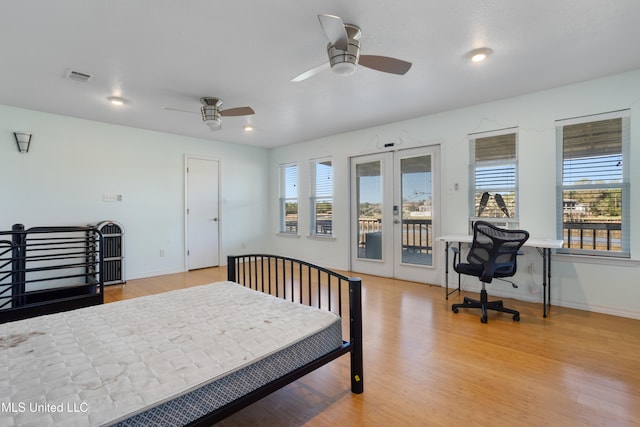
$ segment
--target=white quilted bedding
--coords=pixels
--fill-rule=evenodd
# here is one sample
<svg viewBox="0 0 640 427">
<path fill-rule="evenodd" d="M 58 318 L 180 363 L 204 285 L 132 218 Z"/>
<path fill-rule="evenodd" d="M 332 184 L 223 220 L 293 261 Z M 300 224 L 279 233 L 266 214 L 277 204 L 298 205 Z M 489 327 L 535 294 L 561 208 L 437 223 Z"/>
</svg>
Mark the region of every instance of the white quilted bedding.
<svg viewBox="0 0 640 427">
<path fill-rule="evenodd" d="M 292 303 L 251 290 L 230 282 L 221 282 L 212 284 L 9 323 L 0 326 L 0 425 L 49 425 L 80 426 L 109 424 L 212 381 L 301 340 L 340 320 L 336 314 Z"/>
</svg>

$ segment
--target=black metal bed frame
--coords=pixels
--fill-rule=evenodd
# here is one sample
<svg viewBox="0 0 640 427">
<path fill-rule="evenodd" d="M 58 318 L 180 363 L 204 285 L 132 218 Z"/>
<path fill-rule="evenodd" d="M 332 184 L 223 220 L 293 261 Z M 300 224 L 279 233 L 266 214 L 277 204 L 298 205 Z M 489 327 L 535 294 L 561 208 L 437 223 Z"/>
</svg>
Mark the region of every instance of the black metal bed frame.
<svg viewBox="0 0 640 427">
<path fill-rule="evenodd" d="M 21 224 L 15 224 L 10 231 L 0 231 L 0 323 L 64 311 L 103 303 L 103 283 L 100 272 L 103 271 L 103 237 L 99 230 L 94 226 L 78 227 L 38 227 L 27 229 Z"/>
<path fill-rule="evenodd" d="M 345 319 L 342 301 L 343 291 L 348 291 L 348 304 L 349 334 L 348 340 L 344 340 L 341 347 L 290 373 L 228 404 L 190 424 L 192 426 L 209 426 L 227 417 L 324 365 L 343 355 L 350 353 L 351 393 L 359 394 L 363 392 L 363 351 L 362 328 L 361 284 L 360 278 L 352 278 L 307 262 L 287 257 L 273 255 L 251 254 L 252 255 L 229 256 L 227 267 L 229 280 L 249 288 L 303 304 L 334 312 Z"/>
<path fill-rule="evenodd" d="M 37 227 L 26 230 L 18 223 L 11 231 L 0 231 L 0 323 L 80 308 L 103 303 L 104 285 L 100 273 L 103 269 L 103 236 L 95 226 L 79 227 Z M 281 256 L 256 254 L 228 257 L 228 280 L 249 288 L 303 304 L 334 312 L 344 319 L 349 319 L 348 337 L 340 347 L 317 359 L 192 422 L 189 426 L 210 426 L 343 355 L 350 353 L 351 392 L 357 394 L 363 393 L 363 357 L 361 281 L 304 261 Z M 60 281 L 74 283 L 32 290 L 33 284 L 51 283 Z M 343 303 L 343 292 L 348 292 L 348 308 Z"/>
</svg>

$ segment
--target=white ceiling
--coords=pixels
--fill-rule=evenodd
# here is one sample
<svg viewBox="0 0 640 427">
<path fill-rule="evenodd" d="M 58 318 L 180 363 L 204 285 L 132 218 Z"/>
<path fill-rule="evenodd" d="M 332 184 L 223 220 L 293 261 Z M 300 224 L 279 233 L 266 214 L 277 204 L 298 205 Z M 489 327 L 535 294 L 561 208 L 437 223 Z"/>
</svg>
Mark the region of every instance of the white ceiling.
<svg viewBox="0 0 640 427">
<path fill-rule="evenodd" d="M 499 99 L 640 68 L 640 0 L 348 0 L 235 0 L 231 1 L 199 0 L 21 0 L 1 2 L 0 12 L 0 104 L 200 138 L 266 147 L 275 147 Z M 353 76 L 339 76 L 327 70 L 301 83 L 289 81 L 297 75 L 326 61 L 326 38 L 318 22 L 317 14 L 334 14 L 362 28 L 361 53 L 396 57 L 414 63 L 406 75 L 398 76 L 360 67 Z M 223 118 L 223 129 L 212 133 L 197 114 L 163 110 L 167 107 L 198 112 L 202 95 L 223 98 L 223 109 L 250 105 L 257 113 L 252 116 Z M 473 64 L 465 59 L 466 51 L 487 45 L 495 52 L 485 63 Z M 68 68 L 93 75 L 91 82 L 81 83 L 63 78 Z M 106 101 L 107 96 L 120 95 L 130 102 L 116 109 Z M 255 132 L 245 133 L 241 128 L 246 123 L 254 124 Z"/>
</svg>

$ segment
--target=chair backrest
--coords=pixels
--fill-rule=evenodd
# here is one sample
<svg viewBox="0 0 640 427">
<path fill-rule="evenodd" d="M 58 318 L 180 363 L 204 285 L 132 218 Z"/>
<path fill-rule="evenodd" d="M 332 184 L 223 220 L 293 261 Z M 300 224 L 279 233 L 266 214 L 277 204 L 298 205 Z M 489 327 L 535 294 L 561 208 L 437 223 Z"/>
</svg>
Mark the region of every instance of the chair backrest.
<svg viewBox="0 0 640 427">
<path fill-rule="evenodd" d="M 504 229 L 484 221 L 478 221 L 474 223 L 474 230 L 473 241 L 467 257 L 467 262 L 476 267 L 484 269 L 485 273 L 482 278 L 486 283 L 490 282 L 492 277 L 507 277 L 515 274 L 517 267 L 516 258 L 518 254 L 519 250 L 529 237 L 529 233 L 524 230 L 514 230 Z"/>
</svg>

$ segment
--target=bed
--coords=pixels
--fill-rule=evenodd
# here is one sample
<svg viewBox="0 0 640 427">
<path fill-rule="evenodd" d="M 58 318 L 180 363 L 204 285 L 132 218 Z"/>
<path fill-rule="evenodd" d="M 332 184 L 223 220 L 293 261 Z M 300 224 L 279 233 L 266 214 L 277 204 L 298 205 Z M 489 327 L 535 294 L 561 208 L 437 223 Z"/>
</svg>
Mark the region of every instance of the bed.
<svg viewBox="0 0 640 427">
<path fill-rule="evenodd" d="M 363 393 L 361 290 L 361 281 L 300 260 L 272 255 L 245 255 L 228 257 L 228 281 L 10 322 L 0 325 L 0 402 L 0 425 L 99 425 L 144 426 L 211 425 L 336 358 L 350 353 L 350 380 L 352 393 Z"/>
</svg>

